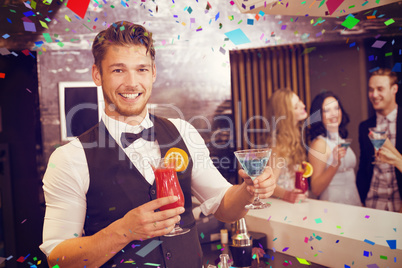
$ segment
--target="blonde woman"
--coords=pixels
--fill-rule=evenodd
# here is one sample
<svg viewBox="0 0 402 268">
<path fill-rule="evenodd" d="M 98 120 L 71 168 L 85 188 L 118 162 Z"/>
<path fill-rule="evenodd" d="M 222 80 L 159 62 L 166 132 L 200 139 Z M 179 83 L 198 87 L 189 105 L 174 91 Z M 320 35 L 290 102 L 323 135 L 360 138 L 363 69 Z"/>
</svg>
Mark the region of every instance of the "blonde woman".
<svg viewBox="0 0 402 268">
<path fill-rule="evenodd" d="M 303 162 L 306 157 L 306 153 L 301 141 L 301 135 L 300 128 L 301 124 L 307 117 L 307 113 L 305 109 L 305 105 L 293 91 L 289 89 L 279 89 L 274 92 L 269 101 L 268 110 L 268 119 L 273 123 L 267 141 L 269 147 L 273 149 L 270 161 L 270 166 L 272 167 L 275 178 L 277 178 L 277 184 L 273 196 L 277 197 L 292 203 L 296 203 L 304 200 L 306 196 L 301 190 L 295 189 L 294 180 L 295 173 L 294 166 Z"/>
</svg>

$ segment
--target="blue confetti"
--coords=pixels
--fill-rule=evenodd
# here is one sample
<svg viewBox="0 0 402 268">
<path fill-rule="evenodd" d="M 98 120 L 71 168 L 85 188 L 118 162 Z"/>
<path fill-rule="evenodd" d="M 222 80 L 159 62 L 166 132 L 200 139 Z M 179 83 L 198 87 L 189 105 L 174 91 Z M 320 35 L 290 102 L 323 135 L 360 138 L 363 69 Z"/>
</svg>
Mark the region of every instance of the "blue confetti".
<svg viewBox="0 0 402 268">
<path fill-rule="evenodd" d="M 366 239 L 363 241 L 369 244 L 373 245 L 376 243 Z"/>
<path fill-rule="evenodd" d="M 391 250 L 392 249 L 396 249 L 396 240 L 386 240 L 386 241 L 388 244 Z"/>
<path fill-rule="evenodd" d="M 144 257 L 161 244 L 164 241 L 152 240 L 151 242 L 147 244 L 147 245 L 137 252 L 135 253 L 138 255 L 142 257 Z"/>
<path fill-rule="evenodd" d="M 26 12 L 22 13 L 27 17 L 35 15 L 33 11 L 28 11 Z"/>
</svg>

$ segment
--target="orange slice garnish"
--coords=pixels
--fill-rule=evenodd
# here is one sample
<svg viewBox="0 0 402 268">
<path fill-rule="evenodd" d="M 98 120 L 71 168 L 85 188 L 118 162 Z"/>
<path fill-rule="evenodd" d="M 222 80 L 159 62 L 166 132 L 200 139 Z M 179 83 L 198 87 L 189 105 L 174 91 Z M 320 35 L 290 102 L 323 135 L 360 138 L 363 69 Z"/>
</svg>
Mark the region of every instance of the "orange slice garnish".
<svg viewBox="0 0 402 268">
<path fill-rule="evenodd" d="M 189 163 L 188 155 L 187 154 L 184 150 L 177 148 L 173 148 L 169 149 L 164 158 L 165 160 L 165 164 L 169 166 L 173 165 L 174 166 L 176 171 L 179 172 L 184 171 L 187 167 Z"/>
<path fill-rule="evenodd" d="M 303 166 L 304 172 L 303 177 L 307 178 L 311 176 L 313 173 L 313 169 L 312 165 L 308 162 L 307 161 L 303 161 L 302 164 L 302 168 Z"/>
</svg>

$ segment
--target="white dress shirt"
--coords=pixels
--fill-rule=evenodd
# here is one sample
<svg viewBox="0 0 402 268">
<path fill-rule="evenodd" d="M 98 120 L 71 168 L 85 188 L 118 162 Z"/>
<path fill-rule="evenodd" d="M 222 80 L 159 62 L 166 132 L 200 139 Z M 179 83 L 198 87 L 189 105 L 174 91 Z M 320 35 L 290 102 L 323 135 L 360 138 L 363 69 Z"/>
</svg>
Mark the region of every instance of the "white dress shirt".
<svg viewBox="0 0 402 268">
<path fill-rule="evenodd" d="M 81 143 L 77 138 L 69 143 L 58 148 L 52 153 L 43 180 L 43 187 L 46 203 L 46 209 L 43 233 L 43 242 L 40 248 L 47 256 L 61 242 L 67 239 L 82 236 L 86 212 L 86 194 L 88 190 L 90 181 L 86 157 Z M 186 121 L 179 119 L 169 119 L 179 131 L 188 149 L 193 162 L 191 185 L 192 194 L 201 202 L 201 210 L 206 215 L 216 212 L 226 191 L 231 185 L 220 173 L 215 167 L 209 156 L 209 152 L 204 141 L 196 129 Z M 140 138 L 123 150 L 135 166 L 152 186 L 155 178 L 152 169 L 147 160 L 161 157 L 158 141 L 150 142 Z M 120 137 L 122 132 L 140 133 L 144 128 L 149 128 L 153 126 L 148 113 L 145 119 L 138 126 L 132 126 L 113 119 L 103 113 L 102 119 L 111 136 L 115 139 L 118 145 L 122 148 Z"/>
</svg>

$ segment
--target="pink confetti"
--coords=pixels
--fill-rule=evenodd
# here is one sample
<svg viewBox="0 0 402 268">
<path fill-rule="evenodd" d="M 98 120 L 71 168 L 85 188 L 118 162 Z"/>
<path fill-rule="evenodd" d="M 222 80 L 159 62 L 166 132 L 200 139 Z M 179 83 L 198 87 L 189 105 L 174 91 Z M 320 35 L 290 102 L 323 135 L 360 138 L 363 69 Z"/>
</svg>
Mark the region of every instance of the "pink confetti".
<svg viewBox="0 0 402 268">
<path fill-rule="evenodd" d="M 308 243 L 309 240 L 308 237 L 305 237 L 304 242 L 307 243 Z"/>
<path fill-rule="evenodd" d="M 305 217 L 304 216 L 303 221 L 307 219 L 307 217 Z"/>
</svg>

